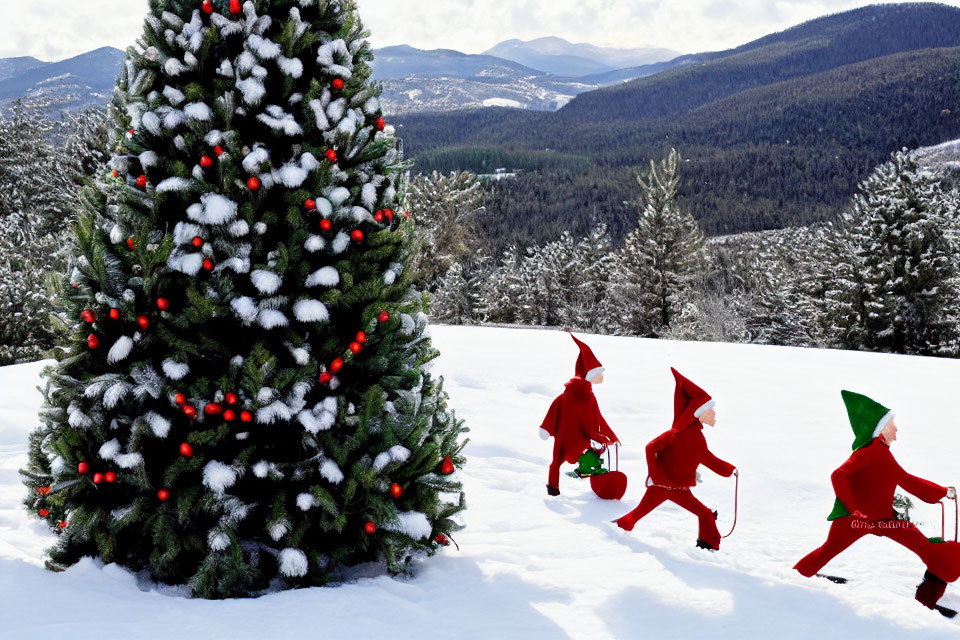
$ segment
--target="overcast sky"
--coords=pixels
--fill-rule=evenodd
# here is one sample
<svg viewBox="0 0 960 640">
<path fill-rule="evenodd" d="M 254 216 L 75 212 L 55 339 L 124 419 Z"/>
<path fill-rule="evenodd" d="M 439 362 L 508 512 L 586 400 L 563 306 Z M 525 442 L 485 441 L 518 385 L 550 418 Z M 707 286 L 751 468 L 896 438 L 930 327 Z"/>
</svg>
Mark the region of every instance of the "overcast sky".
<svg viewBox="0 0 960 640">
<path fill-rule="evenodd" d="M 819 16 L 877 3 L 857 0 L 358 0 L 361 16 L 372 33 L 371 40 L 374 48 L 405 43 L 422 49 L 447 48 L 477 54 L 504 40 L 515 38 L 526 40 L 546 36 L 558 36 L 571 41 L 626 48 L 661 47 L 685 53 L 726 49 Z M 140 35 L 147 0 L 0 0 L 0 58 L 29 55 L 47 61 L 55 61 L 104 46 L 125 48 Z M 960 6 L 960 0 L 946 0 L 944 4 Z"/>
</svg>

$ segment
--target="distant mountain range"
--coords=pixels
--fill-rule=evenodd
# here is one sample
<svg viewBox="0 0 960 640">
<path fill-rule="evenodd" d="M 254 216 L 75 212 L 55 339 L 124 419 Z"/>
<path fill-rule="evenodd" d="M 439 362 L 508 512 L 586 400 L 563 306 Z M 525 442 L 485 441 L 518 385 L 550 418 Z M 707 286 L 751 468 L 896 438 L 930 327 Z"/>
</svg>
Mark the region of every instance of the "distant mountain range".
<svg viewBox="0 0 960 640">
<path fill-rule="evenodd" d="M 489 106 L 509 106 L 538 110 L 556 110 L 580 93 L 659 71 L 670 66 L 669 62 L 644 63 L 672 56 L 674 52 L 658 49 L 613 49 L 584 44 L 573 44 L 559 38 L 543 38 L 526 43 L 514 40 L 501 43 L 492 49 L 504 51 L 511 58 L 485 54 L 476 55 L 441 49 L 426 51 L 403 45 L 374 50 L 374 79 L 383 82 L 385 108 L 389 114 L 431 111 L 440 111 Z M 125 54 L 117 49 L 103 48 L 55 63 L 44 62 L 30 57 L 0 59 L 0 104 L 16 99 L 31 91 L 45 93 L 58 99 L 67 111 L 106 103 L 112 93 L 114 78 Z M 535 62 L 532 66 L 517 62 L 513 58 L 528 58 Z M 595 74 L 585 78 L 573 77 L 580 71 Z M 618 64 L 632 68 L 622 70 L 613 69 Z M 559 69 L 565 76 L 556 75 Z"/>
<path fill-rule="evenodd" d="M 680 56 L 660 73 L 580 94 L 554 113 L 512 109 L 484 109 L 445 114 L 409 114 L 396 119 L 408 155 L 421 171 L 463 169 L 485 172 L 492 166 L 523 170 L 516 180 L 497 183 L 498 199 L 488 208 L 485 226 L 497 242 L 537 242 L 567 229 L 580 234 L 596 221 L 607 223 L 617 238 L 634 226 L 636 211 L 622 203 L 636 198 L 636 170 L 675 146 L 685 159 L 681 189 L 684 205 L 714 234 L 766 229 L 830 219 L 845 206 L 858 183 L 894 150 L 936 144 L 960 137 L 960 8 L 930 3 L 875 5 L 820 18 L 726 51 Z"/>
<path fill-rule="evenodd" d="M 21 97 L 30 92 L 48 95 L 56 100 L 60 109 L 71 111 L 95 105 L 105 105 L 112 95 L 114 81 L 125 54 L 116 48 L 105 47 L 56 63 L 44 62 L 28 57 L 0 59 L 0 105 Z"/>
<path fill-rule="evenodd" d="M 678 52 L 666 49 L 652 48 L 621 49 L 595 46 L 587 43 L 571 43 L 559 37 L 545 37 L 528 41 L 523 41 L 515 39 L 502 42 L 483 53 L 487 55 L 491 55 L 559 76 L 572 77 L 601 74 L 610 71 L 668 61 L 679 56 Z"/>
</svg>

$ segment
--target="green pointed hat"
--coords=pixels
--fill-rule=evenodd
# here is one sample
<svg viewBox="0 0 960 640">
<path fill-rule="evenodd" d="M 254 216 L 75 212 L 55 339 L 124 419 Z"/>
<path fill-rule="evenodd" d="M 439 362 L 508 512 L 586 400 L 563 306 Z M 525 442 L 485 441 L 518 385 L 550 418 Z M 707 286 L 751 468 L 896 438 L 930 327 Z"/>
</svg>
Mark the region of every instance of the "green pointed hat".
<svg viewBox="0 0 960 640">
<path fill-rule="evenodd" d="M 869 444 L 896 415 L 893 411 L 871 399 L 861 394 L 843 390 L 841 393 L 855 437 L 853 445 L 853 451 Z"/>
</svg>

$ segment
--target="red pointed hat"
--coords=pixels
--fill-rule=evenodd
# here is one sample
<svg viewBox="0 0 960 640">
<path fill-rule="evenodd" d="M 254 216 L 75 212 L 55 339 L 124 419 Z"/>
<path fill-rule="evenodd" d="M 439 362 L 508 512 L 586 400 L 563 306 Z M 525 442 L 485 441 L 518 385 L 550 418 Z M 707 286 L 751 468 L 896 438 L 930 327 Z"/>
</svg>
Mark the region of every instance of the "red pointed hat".
<svg viewBox="0 0 960 640">
<path fill-rule="evenodd" d="M 672 429 L 683 429 L 692 424 L 705 412 L 713 408 L 716 404 L 709 394 L 671 367 L 671 371 L 676 381 L 674 400 L 675 417 Z"/>
<path fill-rule="evenodd" d="M 580 349 L 580 353 L 576 362 L 575 375 L 585 380 L 590 381 L 605 370 L 604 368 L 594 355 L 590 347 L 570 333 L 571 337 Z"/>
</svg>

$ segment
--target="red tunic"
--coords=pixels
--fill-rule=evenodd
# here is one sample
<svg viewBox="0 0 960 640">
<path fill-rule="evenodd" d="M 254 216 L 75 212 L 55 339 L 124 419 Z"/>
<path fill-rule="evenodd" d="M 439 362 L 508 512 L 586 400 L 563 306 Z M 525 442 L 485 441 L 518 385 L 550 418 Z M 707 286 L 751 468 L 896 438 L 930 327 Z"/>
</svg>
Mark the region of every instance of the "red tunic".
<svg viewBox="0 0 960 640">
<path fill-rule="evenodd" d="M 702 432 L 704 426 L 695 419 L 684 428 L 677 430 L 672 429 L 660 435 L 647 445 L 646 452 L 649 476 L 654 484 L 667 487 L 695 487 L 697 469 L 701 463 L 721 476 L 729 477 L 735 469 L 733 465 L 720 459 L 710 452 Z"/>
<path fill-rule="evenodd" d="M 541 426 L 554 440 L 554 463 L 576 463 L 583 452 L 590 447 L 590 440 L 601 442 L 615 442 L 619 440 L 601 414 L 592 389 L 592 383 L 580 378 L 573 378 L 565 384 L 565 391 L 554 400 Z"/>
<path fill-rule="evenodd" d="M 936 503 L 948 493 L 945 487 L 909 474 L 896 462 L 889 448 L 878 436 L 868 445 L 854 451 L 845 463 L 835 470 L 831 477 L 836 496 L 851 514 L 858 511 L 871 520 L 881 520 L 893 518 L 895 514 L 893 507 L 894 495 L 897 486 L 929 503 Z"/>
</svg>

